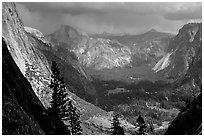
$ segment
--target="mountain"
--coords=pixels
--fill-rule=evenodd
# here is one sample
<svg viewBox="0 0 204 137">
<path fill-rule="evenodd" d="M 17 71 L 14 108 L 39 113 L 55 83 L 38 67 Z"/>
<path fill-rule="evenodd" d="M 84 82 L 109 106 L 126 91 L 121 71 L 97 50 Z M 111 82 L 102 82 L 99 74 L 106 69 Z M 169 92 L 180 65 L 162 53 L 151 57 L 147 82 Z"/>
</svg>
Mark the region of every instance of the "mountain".
<svg viewBox="0 0 204 137">
<path fill-rule="evenodd" d="M 80 66 L 82 66 L 86 74 L 92 77 L 102 79 L 119 79 L 115 76 L 108 76 L 104 77 L 104 75 L 107 75 L 111 73 L 114 74 L 114 72 L 121 73 L 125 73 L 126 75 L 119 78 L 124 78 L 128 81 L 132 81 L 129 77 L 134 73 L 134 70 L 146 67 L 153 77 L 157 77 L 151 70 L 151 66 L 156 64 L 156 62 L 164 56 L 168 47 L 168 43 L 170 39 L 171 39 L 173 35 L 166 33 L 159 32 L 153 29 L 143 34 L 139 35 L 119 35 L 103 34 L 104 37 L 97 35 L 90 35 L 92 36 L 84 35 L 72 27 L 63 25 L 57 31 L 50 35 L 46 36 L 55 46 L 55 50 L 57 51 L 62 50 L 64 53 L 61 52 L 61 57 L 69 52 L 74 53 Z M 70 32 L 72 32 L 73 36 L 69 35 Z M 148 73 L 145 70 L 143 73 L 144 74 Z M 127 72 L 131 72 L 131 75 L 129 73 Z"/>
<path fill-rule="evenodd" d="M 2 80 L 2 134 L 38 134 L 54 134 L 55 132 L 54 127 L 51 120 L 49 118 L 47 110 L 43 106 L 38 98 L 35 94 L 30 84 L 27 80 L 23 75 L 13 59 L 9 51 L 8 50 L 6 42 L 2 38 L 2 50 L 3 54 L 2 59 L 2 73 L 3 71 Z M 11 5 L 6 5 L 11 8 L 14 6 L 10 4 Z"/>
<path fill-rule="evenodd" d="M 194 98 L 192 102 L 187 104 L 187 106 L 182 109 L 178 115 L 172 122 L 165 134 L 170 135 L 200 135 L 202 134 L 202 23 L 190 23 L 185 25 L 179 30 L 178 34 L 174 37 L 170 43 L 168 51 L 169 56 L 167 60 L 168 64 L 163 68 L 157 71 L 157 73 L 163 73 L 172 82 L 172 86 L 177 93 L 181 92 L 184 94 L 188 95 L 190 100 Z M 166 63 L 163 60 L 162 65 Z"/>
<path fill-rule="evenodd" d="M 171 67 L 168 73 L 168 76 L 171 77 L 179 77 L 183 75 L 189 70 L 191 65 L 196 62 L 200 60 L 201 60 L 202 56 L 202 34 L 201 36 L 202 30 L 202 24 L 200 23 L 190 23 L 185 25 L 180 29 L 178 34 L 170 44 L 169 47 L 169 51 L 175 52 L 174 53 L 172 57 L 171 55 L 170 61 L 171 59 L 170 65 Z"/>
<path fill-rule="evenodd" d="M 83 92 L 84 88 L 90 87 L 89 88 L 84 96 L 86 96 L 88 92 L 92 92 L 90 88 L 91 85 L 90 78 L 86 77 L 86 73 L 82 74 L 82 70 L 77 64 L 75 56 L 71 54 L 67 55 L 67 61 L 60 57 L 60 52 L 56 52 L 53 45 L 43 36 L 41 32 L 35 29 L 29 28 L 24 29 L 24 26 L 19 17 L 14 3 L 3 3 L 2 31 L 2 47 L 3 51 L 2 64 L 2 69 L 3 74 L 2 83 L 2 93 L 3 97 L 2 106 L 2 126 L 3 134 L 55 134 L 55 127 L 50 120 L 47 111 L 48 110 L 52 92 L 48 87 L 50 79 L 50 64 L 52 60 L 57 60 L 62 76 L 65 76 L 67 90 L 69 97 L 80 112 L 80 119 L 82 122 L 81 126 L 83 130 L 82 134 L 110 134 L 110 128 L 102 121 L 106 120 L 110 124 L 112 117 L 111 113 L 109 113 L 84 100 L 77 96 L 75 92 L 85 94 Z M 127 133 L 135 127 L 123 118 L 120 119 L 124 122 L 123 126 Z M 65 57 L 64 53 L 62 57 Z M 73 84 L 75 81 L 76 85 Z M 65 125 L 66 121 L 64 121 Z"/>
<path fill-rule="evenodd" d="M 189 65 L 192 63 L 194 58 L 197 58 L 194 56 L 200 56 L 201 54 L 201 42 L 202 38 L 201 32 L 202 28 L 201 27 L 201 23 L 191 23 L 184 25 L 179 31 L 179 32 L 170 42 L 167 50 L 167 54 L 166 55 L 164 55 L 168 57 L 164 60 L 162 59 L 157 63 L 161 64 L 166 64 L 166 62 L 170 62 L 169 63 L 165 68 L 166 68 L 167 66 L 169 70 L 168 74 L 166 73 L 169 77 L 180 77 L 180 74 L 181 76 L 184 71 L 184 73 L 189 69 Z M 164 69 L 164 68 L 159 67 L 158 68 L 158 64 L 156 64 L 154 68 L 153 69 L 157 72 Z M 196 57 L 199 58 L 201 57 Z"/>
<path fill-rule="evenodd" d="M 28 78 L 29 82 L 31 83 L 32 87 L 36 94 L 40 99 L 45 107 L 49 107 L 49 102 L 51 98 L 51 96 L 47 94 L 46 96 L 44 93 L 49 93 L 49 88 L 48 90 L 47 86 L 49 83 L 50 71 L 48 62 L 45 56 L 41 53 L 37 47 L 37 41 L 31 37 L 26 34 L 28 33 L 25 32 L 23 24 L 19 18 L 15 7 L 15 4 L 7 3 L 3 3 L 2 16 L 2 36 L 4 39 L 8 48 L 8 49 L 16 63 L 25 77 Z"/>
<path fill-rule="evenodd" d="M 202 24 L 200 23 L 190 23 L 185 25 L 180 29 L 178 34 L 171 40 L 169 46 L 168 51 L 165 58 L 163 58 L 154 66 L 153 70 L 166 76 L 170 82 L 173 82 L 173 86 L 181 88 L 182 87 L 190 87 L 199 88 L 202 82 L 202 29 Z M 181 86 L 181 85 L 185 85 L 186 86 Z"/>
<path fill-rule="evenodd" d="M 105 39 L 112 36 L 121 36 L 126 35 L 126 33 L 112 34 L 113 33 L 104 32 L 102 33 L 91 34 L 88 36 L 95 38 L 105 38 Z"/>
<path fill-rule="evenodd" d="M 67 49 L 72 49 L 75 44 L 80 40 L 80 36 L 81 34 L 75 29 L 67 25 L 62 25 L 57 31 L 52 34 L 46 36 L 47 39 L 51 42 L 53 46 L 57 48 L 57 47 L 61 47 Z"/>
<path fill-rule="evenodd" d="M 169 33 L 166 33 L 160 32 L 154 29 L 152 29 L 142 34 L 132 35 L 131 34 L 117 35 L 116 36 L 112 35 L 107 36 L 103 37 L 104 36 L 90 35 L 94 38 L 103 38 L 112 40 L 116 40 L 122 44 L 133 44 L 146 41 L 149 40 L 159 38 L 157 39 L 164 38 L 172 37 L 175 36 Z"/>
<path fill-rule="evenodd" d="M 58 64 L 61 74 L 64 78 L 69 97 L 80 112 L 80 119 L 82 122 L 83 134 L 110 134 L 111 125 L 113 114 L 120 114 L 120 119 L 121 125 L 124 129 L 126 134 L 135 134 L 135 130 L 139 127 L 134 122 L 140 114 L 144 114 L 147 125 L 151 123 L 156 132 L 166 129 L 170 123 L 171 125 L 165 134 L 201 134 L 201 108 L 202 74 L 202 47 L 201 24 L 191 23 L 184 26 L 174 38 L 171 34 L 159 32 L 154 29 L 140 35 L 106 36 L 109 37 L 115 37 L 115 39 L 107 38 L 94 38 L 78 31 L 71 27 L 63 25 L 60 29 L 48 36 L 44 36 L 39 30 L 24 26 L 20 19 L 13 3 L 3 3 L 2 30 L 2 38 L 3 56 L 2 60 L 3 76 L 2 82 L 3 90 L 2 116 L 3 134 L 55 134 L 54 126 L 50 120 L 47 112 L 51 98 L 52 92 L 48 87 L 50 79 L 50 65 L 54 59 Z M 195 96 L 196 100 L 190 103 Z M 182 127 L 179 131 L 175 128 Z M 122 42 L 121 39 L 128 40 Z M 192 121 L 196 122 L 191 125 Z M 65 125 L 68 122 L 64 121 Z M 154 134 L 153 132 L 147 132 Z"/>
<path fill-rule="evenodd" d="M 84 35 L 73 28 L 69 26 L 62 25 L 59 30 L 58 30 L 52 34 L 45 36 L 58 46 L 56 46 L 59 50 L 59 48 L 66 49 L 74 53 L 81 65 L 88 67 L 92 67 L 96 69 L 111 68 L 116 67 L 121 65 L 122 66 L 128 63 L 129 61 L 129 53 L 128 49 L 124 46 L 117 42 L 112 41 L 104 39 L 95 39 L 91 38 L 86 35 Z M 116 48 L 118 47 L 122 47 L 124 49 Z M 116 47 L 112 49 L 112 45 Z"/>
</svg>

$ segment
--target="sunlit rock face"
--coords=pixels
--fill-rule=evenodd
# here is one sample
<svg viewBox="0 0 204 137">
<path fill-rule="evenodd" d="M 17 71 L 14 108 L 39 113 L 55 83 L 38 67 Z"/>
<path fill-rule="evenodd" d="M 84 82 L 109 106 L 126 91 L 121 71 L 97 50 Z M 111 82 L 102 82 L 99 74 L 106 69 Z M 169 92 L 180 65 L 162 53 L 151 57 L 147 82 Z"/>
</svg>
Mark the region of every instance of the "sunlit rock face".
<svg viewBox="0 0 204 137">
<path fill-rule="evenodd" d="M 117 67 L 121 68 L 127 66 L 136 66 L 141 65 L 141 62 L 145 62 L 143 64 L 147 62 L 151 64 L 153 61 L 153 63 L 162 57 L 166 54 L 166 49 L 168 42 L 172 35 L 165 33 L 157 32 L 156 30 L 152 30 L 146 33 L 139 35 L 113 35 L 109 34 L 97 35 L 98 34 L 89 36 L 79 32 L 75 29 L 69 26 L 62 25 L 60 29 L 53 33 L 47 36 L 46 37 L 54 44 L 56 49 L 62 48 L 74 52 L 80 64 L 86 67 L 91 68 L 96 70 L 107 69 L 111 69 Z"/>
<path fill-rule="evenodd" d="M 88 38 L 81 43 L 75 48 L 72 50 L 76 55 L 78 58 L 79 62 L 83 65 L 87 67 L 91 67 L 98 70 L 103 69 L 111 69 L 114 67 L 122 67 L 130 63 L 131 59 L 131 53 L 129 48 L 117 42 L 106 39 L 98 39 Z M 115 44 L 117 46 L 113 47 L 111 46 Z"/>
<path fill-rule="evenodd" d="M 152 69 L 156 72 L 163 70 L 167 71 L 165 73 L 167 77 L 171 78 L 176 79 L 186 74 L 187 72 L 193 65 L 194 64 L 200 60 L 201 60 L 202 54 L 202 37 L 201 33 L 202 31 L 202 27 L 201 23 L 191 23 L 184 25 L 179 31 L 179 32 L 170 42 L 167 53 Z"/>
<path fill-rule="evenodd" d="M 99 38 L 108 39 L 112 41 L 115 41 L 119 43 L 128 47 L 131 53 L 131 61 L 129 65 L 130 66 L 137 67 L 142 65 L 147 64 L 151 66 L 156 64 L 156 62 L 160 60 L 162 57 L 166 55 L 168 46 L 170 40 L 174 35 L 167 33 L 160 32 L 155 30 L 156 29 L 151 29 L 151 30 L 145 33 L 136 35 L 122 34 L 118 35 L 104 34 L 106 33 L 99 35 L 100 34 L 90 35 L 94 38 Z"/>
<path fill-rule="evenodd" d="M 27 36 L 27 32 L 24 30 L 24 26 L 23 24 L 19 18 L 18 14 L 16 11 L 15 4 L 13 3 L 3 3 L 2 16 L 2 36 L 4 39 L 6 43 L 7 47 L 13 58 L 16 63 L 24 76 L 28 79 L 32 86 L 32 87 L 36 94 L 40 99 L 45 107 L 48 107 L 51 96 L 47 94 L 44 94 L 44 92 L 49 93 L 47 87 L 49 83 L 49 78 L 50 74 L 49 67 L 48 63 L 44 55 L 39 51 L 38 46 L 39 41 L 37 41 L 28 35 Z"/>
<path fill-rule="evenodd" d="M 156 72 L 158 72 L 168 67 L 170 62 L 170 60 L 169 59 L 172 53 L 168 53 L 160 60 L 159 61 L 152 69 Z"/>
<path fill-rule="evenodd" d="M 39 38 L 37 39 L 39 40 L 48 46 L 51 46 L 51 43 L 46 39 L 48 38 L 44 38 L 46 37 L 38 30 L 30 27 L 24 26 L 24 30 L 28 33 L 34 36 L 35 37 Z"/>
<path fill-rule="evenodd" d="M 28 134 L 26 135 L 41 134 L 54 134 L 55 132 L 55 128 L 53 124 L 48 115 L 48 113 L 37 96 L 35 94 L 31 86 L 31 85 L 25 77 L 24 77 L 16 63 L 8 50 L 6 42 L 2 38 L 2 53 L 3 51 L 2 60 L 2 134 L 7 135 L 23 135 Z M 8 3 L 8 7 L 12 7 L 13 5 Z"/>
<path fill-rule="evenodd" d="M 83 33 L 80 33 L 72 27 L 63 25 L 64 26 L 61 26 L 59 30 L 50 35 L 46 36 L 56 47 L 54 48 L 58 49 L 61 48 L 69 50 L 75 53 L 76 56 L 81 65 L 88 67 L 92 67 L 96 69 L 102 69 L 106 68 L 110 69 L 114 67 L 119 67 L 124 66 L 129 63 L 130 63 L 131 59 L 130 54 L 131 56 L 130 50 L 125 46 L 119 43 L 120 42 L 113 41 L 106 39 L 95 39 L 88 36 Z M 116 45 L 116 47 L 112 47 L 112 45 Z"/>
<path fill-rule="evenodd" d="M 185 74 L 189 69 L 192 63 L 197 60 L 197 61 L 201 59 L 202 44 L 202 34 L 201 36 L 202 30 L 202 24 L 200 23 L 190 23 L 185 25 L 180 29 L 178 34 L 170 44 L 169 47 L 169 51 L 173 51 L 174 52 L 172 57 L 170 58 L 171 62 L 170 64 L 171 68 L 170 73 L 169 71 L 169 76 L 173 77 Z"/>
</svg>

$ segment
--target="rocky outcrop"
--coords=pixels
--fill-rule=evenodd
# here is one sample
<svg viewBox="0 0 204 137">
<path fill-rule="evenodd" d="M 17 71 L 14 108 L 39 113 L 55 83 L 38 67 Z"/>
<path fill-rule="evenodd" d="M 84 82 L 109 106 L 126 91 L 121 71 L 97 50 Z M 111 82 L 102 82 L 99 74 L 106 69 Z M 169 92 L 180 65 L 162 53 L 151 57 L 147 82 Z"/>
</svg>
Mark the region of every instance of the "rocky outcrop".
<svg viewBox="0 0 204 137">
<path fill-rule="evenodd" d="M 38 40 L 42 41 L 42 42 L 48 46 L 51 46 L 51 44 L 39 30 L 29 27 L 25 26 L 24 28 L 27 33 L 29 33 L 34 36 L 38 38 Z"/>
<path fill-rule="evenodd" d="M 7 45 L 3 38 L 2 43 L 2 53 L 3 51 L 2 60 L 2 133 L 5 134 L 54 134 L 54 132 L 55 134 L 54 127 L 48 116 L 48 113 L 35 94 L 30 84 L 27 80 L 22 74 L 20 70 L 14 61 L 12 57 L 7 48 Z"/>
<path fill-rule="evenodd" d="M 158 69 L 154 69 L 157 73 L 158 71 L 159 70 L 163 70 L 165 71 L 165 75 L 171 79 L 175 79 L 174 80 L 184 76 L 190 68 L 195 61 L 201 59 L 202 43 L 202 33 L 201 35 L 202 29 L 202 24 L 200 23 L 191 23 L 184 25 L 179 31 L 179 32 L 170 42 L 167 51 L 167 55 L 170 54 L 172 55 L 168 58 L 169 65 L 167 67 Z M 154 68 L 156 68 L 159 62 L 160 62 L 164 59 L 161 59 L 155 66 Z"/>
<path fill-rule="evenodd" d="M 39 53 L 37 49 L 35 48 L 36 46 L 35 42 L 31 40 L 30 39 L 25 33 L 23 24 L 19 18 L 19 17 L 16 11 L 15 4 L 13 3 L 3 3 L 3 9 L 2 14 L 3 12 L 2 23 L 2 35 L 6 42 L 8 47 L 9 51 L 23 74 L 25 75 L 25 70 L 26 72 L 25 66 L 25 62 L 27 61 L 30 63 L 34 62 L 38 62 L 39 67 L 40 67 L 44 72 L 49 73 L 49 69 L 47 68 L 47 64 L 48 64 L 45 60 L 41 60 L 42 57 L 43 59 L 43 55 Z"/>
<path fill-rule="evenodd" d="M 28 79 L 31 84 L 33 89 L 44 105 L 45 107 L 49 107 L 50 95 L 47 94 L 48 98 L 43 98 L 42 96 L 43 92 L 47 92 L 48 79 L 49 79 L 50 72 L 48 63 L 44 55 L 38 50 L 37 45 L 38 45 L 36 40 L 31 37 L 28 36 L 24 29 L 23 23 L 21 21 L 16 10 L 15 5 L 14 3 L 2 3 L 2 35 L 5 41 L 9 51 L 11 54 L 14 60 L 20 69 L 24 76 Z M 32 73 L 32 71 L 38 71 L 38 73 Z"/>
<path fill-rule="evenodd" d="M 171 61 L 170 66 L 171 66 L 169 71 L 168 74 L 169 77 L 175 77 L 175 78 L 179 77 L 183 75 L 188 71 L 190 66 L 196 58 L 196 61 L 199 57 L 198 58 L 195 56 L 200 56 L 200 53 L 198 52 L 202 51 L 202 34 L 201 36 L 202 30 L 202 24 L 200 23 L 190 23 L 185 25 L 180 29 L 178 34 L 170 44 L 169 47 L 169 51 L 170 51 L 174 52 L 170 59 Z M 192 32 L 192 34 L 190 33 L 188 32 Z"/>
<path fill-rule="evenodd" d="M 181 111 L 178 115 L 173 121 L 169 127 L 165 134 L 168 135 L 202 135 L 202 94 L 199 94 L 199 96 L 193 100 L 193 102 L 184 109 L 182 110 Z"/>
</svg>

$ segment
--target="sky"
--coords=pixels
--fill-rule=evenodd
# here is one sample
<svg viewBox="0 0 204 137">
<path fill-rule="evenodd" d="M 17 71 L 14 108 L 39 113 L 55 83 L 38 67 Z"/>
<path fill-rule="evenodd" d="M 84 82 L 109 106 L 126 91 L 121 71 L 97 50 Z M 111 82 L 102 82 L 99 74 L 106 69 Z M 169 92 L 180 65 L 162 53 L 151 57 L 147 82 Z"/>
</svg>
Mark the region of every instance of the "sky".
<svg viewBox="0 0 204 137">
<path fill-rule="evenodd" d="M 178 30 L 185 24 L 191 22 L 202 22 L 202 3 L 200 2 L 173 3 L 173 2 L 132 2 L 91 2 L 58 2 L 60 3 L 52 2 L 29 2 L 27 3 L 17 3 L 16 5 L 19 15 L 25 26 L 31 27 L 39 30 L 45 35 L 53 33 L 60 28 L 61 25 L 67 25 L 71 26 L 81 32 L 86 32 L 87 34 L 102 33 L 104 32 L 116 34 L 140 34 L 152 29 L 153 28 L 159 31 L 177 34 Z"/>
</svg>

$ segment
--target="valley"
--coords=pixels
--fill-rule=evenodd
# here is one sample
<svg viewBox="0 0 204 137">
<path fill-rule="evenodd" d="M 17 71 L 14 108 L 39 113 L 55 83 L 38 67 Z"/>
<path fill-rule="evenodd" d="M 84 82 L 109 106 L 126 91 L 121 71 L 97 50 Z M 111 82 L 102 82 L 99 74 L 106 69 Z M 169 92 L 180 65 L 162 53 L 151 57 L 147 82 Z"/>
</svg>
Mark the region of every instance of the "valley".
<svg viewBox="0 0 204 137">
<path fill-rule="evenodd" d="M 3 3 L 2 31 L 3 61 L 3 71 L 7 73 L 3 75 L 3 96 L 5 97 L 3 101 L 3 126 L 4 134 L 30 134 L 51 134 L 57 134 L 56 127 L 50 113 L 53 91 L 50 86 L 52 75 L 52 65 L 53 61 L 57 62 L 59 68 L 60 74 L 63 78 L 66 92 L 68 97 L 79 112 L 82 131 L 82 135 L 106 135 L 112 133 L 112 121 L 114 116 L 118 115 L 118 119 L 125 135 L 135 135 L 137 130 L 140 128 L 137 121 L 139 116 L 143 116 L 146 126 L 145 134 L 150 135 L 181 133 L 173 128 L 184 122 L 189 123 L 184 120 L 182 122 L 182 117 L 188 117 L 192 114 L 194 119 L 196 120 L 195 133 L 200 134 L 201 120 L 196 118 L 196 115 L 200 118 L 202 108 L 201 104 L 202 82 L 202 23 L 190 23 L 186 24 L 175 34 L 161 32 L 154 29 L 148 31 L 140 34 L 120 34 L 103 33 L 87 34 L 67 25 L 62 25 L 53 33 L 46 35 L 36 29 L 29 26 L 25 26 L 19 17 L 14 3 Z M 190 133 L 194 131 L 190 126 L 184 126 L 181 134 Z M 14 106 L 16 114 L 12 114 L 10 109 Z M 65 120 L 60 120 L 68 127 L 69 122 Z M 27 124 L 23 130 L 19 127 L 23 123 Z M 28 121 L 17 119 L 22 115 Z M 18 126 L 13 127 L 13 130 L 8 127 L 14 123 Z M 36 117 L 38 109 L 41 117 Z M 40 120 L 45 118 L 44 123 Z M 198 113 L 193 114 L 193 110 Z M 16 119 L 20 121 L 15 123 Z"/>
<path fill-rule="evenodd" d="M 151 68 L 150 66 L 146 65 L 141 65 L 143 66 L 135 67 L 126 67 L 120 68 L 106 69 L 100 70 L 100 71 L 87 68 L 84 69 L 87 73 L 88 74 L 93 77 L 93 78 L 102 80 L 107 81 L 112 81 L 110 80 L 117 81 L 122 81 L 128 83 L 137 83 L 142 80 L 156 81 L 161 80 L 165 80 L 165 77 L 163 77 L 163 74 L 155 74 L 155 73 Z"/>
<path fill-rule="evenodd" d="M 149 134 L 160 134 L 165 132 L 171 122 L 187 104 L 192 99 L 192 94 L 188 90 L 192 90 L 188 83 L 181 88 L 174 87 L 174 83 L 176 83 L 177 78 L 172 78 L 170 71 L 175 70 L 171 68 L 173 62 L 171 61 L 176 55 L 177 49 L 170 50 L 169 46 L 176 40 L 172 40 L 173 35 L 152 30 L 138 36 L 126 36 L 102 37 L 92 38 L 87 35 L 84 35 L 68 26 L 62 26 L 59 31 L 55 32 L 57 35 L 53 39 L 50 34 L 47 39 L 51 39 L 51 42 L 47 42 L 52 45 L 41 50 L 47 58 L 50 63 L 53 59 L 60 63 L 60 68 L 65 78 L 66 83 L 70 83 L 66 86 L 78 96 L 83 99 L 94 104 L 99 107 L 108 112 L 113 112 L 118 114 L 125 118 L 130 124 L 135 126 L 138 115 L 143 115 L 147 124 L 153 126 L 154 131 L 148 131 Z M 92 125 L 109 134 L 110 126 L 111 125 L 110 118 L 112 116 L 103 116 L 96 114 L 98 115 L 88 119 L 85 123 L 89 125 Z M 77 75 L 84 80 L 88 79 L 86 83 L 80 82 L 85 85 L 79 85 L 76 81 Z M 125 130 L 132 134 L 131 128 Z M 39 38 L 35 34 L 34 38 Z M 130 58 L 126 60 L 122 57 Z M 124 39 L 125 42 L 120 41 Z M 62 37 L 63 39 L 58 42 Z"/>
</svg>

